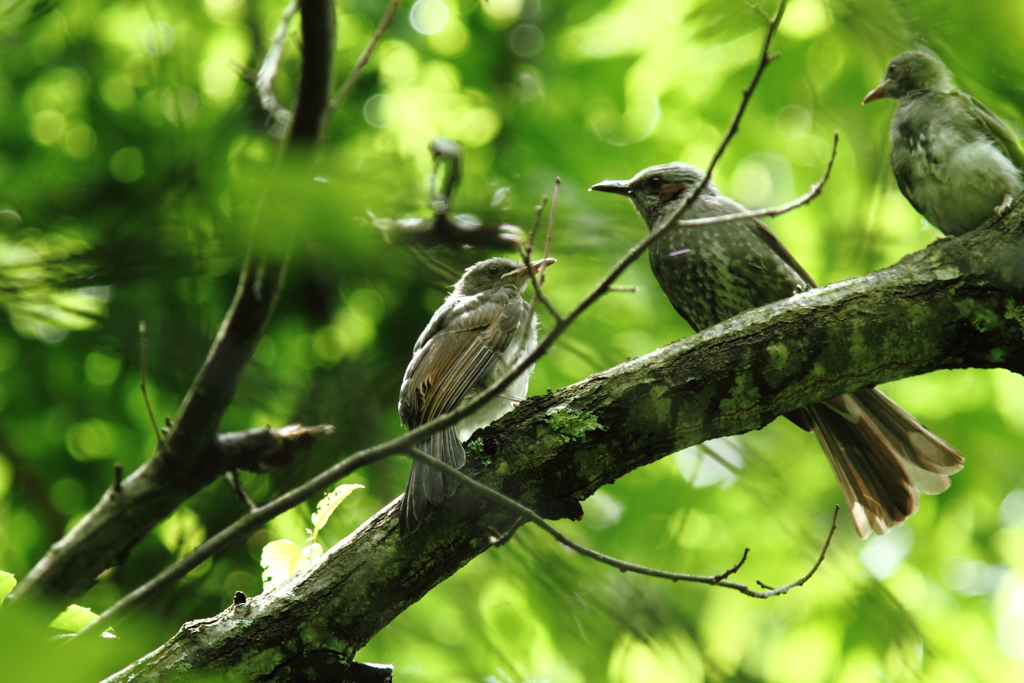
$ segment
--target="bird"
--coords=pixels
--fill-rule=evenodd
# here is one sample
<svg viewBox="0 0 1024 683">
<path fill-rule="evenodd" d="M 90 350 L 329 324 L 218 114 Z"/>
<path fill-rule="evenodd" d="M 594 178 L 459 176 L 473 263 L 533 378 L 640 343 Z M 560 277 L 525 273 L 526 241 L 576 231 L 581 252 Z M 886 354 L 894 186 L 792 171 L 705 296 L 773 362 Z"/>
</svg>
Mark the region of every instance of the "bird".
<svg viewBox="0 0 1024 683">
<path fill-rule="evenodd" d="M 541 271 L 554 262 L 553 258 L 540 259 L 527 265 L 507 258 L 497 257 L 481 261 L 467 268 L 417 340 L 401 386 L 398 410 L 403 425 L 412 429 L 455 410 L 502 377 L 522 359 L 537 347 L 537 321 L 531 306 L 521 297 L 533 272 Z M 462 468 L 467 458 L 462 443 L 475 431 L 500 417 L 526 396 L 532 364 L 508 386 L 505 393 L 490 400 L 472 414 L 432 435 L 418 445 L 421 450 L 452 467 Z M 438 505 L 455 492 L 456 482 L 423 462 L 414 461 L 405 492 L 398 511 L 400 535 L 404 536 L 416 530 L 433 505 Z"/>
<path fill-rule="evenodd" d="M 1002 215 L 1024 188 L 1024 154 L 1005 123 L 978 100 L 952 86 L 949 71 L 938 57 L 924 51 L 906 51 L 891 60 L 880 83 L 863 98 L 862 104 L 886 97 L 898 100 L 889 135 L 892 146 L 890 161 L 900 190 L 917 211 L 947 236 L 958 236 L 976 229 L 995 214 Z"/>
<path fill-rule="evenodd" d="M 866 538 L 872 529 L 879 535 L 904 522 L 918 507 L 917 487 L 927 493 L 938 493 L 949 487 L 949 476 L 962 468 L 963 456 L 876 388 L 867 388 L 786 414 L 797 425 L 816 434 L 837 479 L 859 537 Z M 762 221 L 749 218 L 703 227 L 672 226 L 650 245 L 649 258 L 654 275 L 675 309 L 697 332 L 745 311 L 815 288 L 815 282 Z M 589 189 L 627 196 L 650 230 L 669 219 L 705 180 L 701 170 L 686 163 L 674 162 L 645 168 L 628 181 L 602 181 Z M 729 215 L 747 210 L 740 203 L 723 195 L 710 179 L 680 219 Z"/>
</svg>

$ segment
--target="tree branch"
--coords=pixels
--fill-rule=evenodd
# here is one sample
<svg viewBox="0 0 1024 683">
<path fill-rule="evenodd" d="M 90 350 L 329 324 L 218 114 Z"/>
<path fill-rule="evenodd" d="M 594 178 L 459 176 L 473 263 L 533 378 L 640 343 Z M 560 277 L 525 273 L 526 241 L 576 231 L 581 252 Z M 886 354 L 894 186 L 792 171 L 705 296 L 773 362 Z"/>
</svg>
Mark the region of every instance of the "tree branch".
<svg viewBox="0 0 1024 683">
<path fill-rule="evenodd" d="M 1024 373 L 1024 205 L 992 226 L 956 239 L 941 240 L 884 271 L 813 290 L 747 313 L 550 394 L 534 397 L 474 436 L 465 473 L 551 519 L 563 517 L 599 487 L 668 454 L 710 439 L 760 428 L 779 415 L 860 388 L 942 368 L 1001 367 Z M 518 516 L 462 488 L 412 535 L 400 539 L 392 503 L 327 553 L 323 560 L 273 591 L 231 608 L 213 618 L 189 623 L 168 643 L 108 681 L 189 680 L 218 671 L 232 677 L 286 681 L 296 654 L 327 647 L 349 658 L 398 614 L 489 546 L 495 530 L 515 528 Z"/>
<path fill-rule="evenodd" d="M 361 451 L 345 459 L 275 499 L 253 509 L 203 543 L 185 557 L 121 599 L 76 635 L 83 636 L 96 630 L 133 608 L 168 584 L 178 579 L 239 537 L 291 507 L 313 496 L 321 489 L 361 467 L 394 454 L 407 452 L 410 446 L 473 413 L 489 400 L 499 395 L 519 375 L 538 361 L 584 311 L 598 301 L 610 288 L 617 277 L 642 254 L 658 233 L 652 232 L 628 251 L 569 314 L 558 318 L 554 327 L 537 345 L 535 349 L 495 383 L 456 409 L 410 431 L 402 436 Z M 829 176 L 836 152 L 835 145 L 824 176 L 808 192 L 783 206 L 696 220 L 701 226 L 727 222 L 748 215 L 778 215 L 806 204 L 820 193 Z M 563 516 L 578 517 L 579 503 L 570 504 Z M 548 236 L 554 227 L 549 221 Z"/>
<path fill-rule="evenodd" d="M 259 70 L 253 80 L 260 101 L 261 107 L 279 123 L 288 124 L 291 118 L 291 112 L 280 104 L 273 92 L 273 81 L 276 76 L 283 51 L 283 45 L 288 33 L 288 28 L 291 20 L 299 8 L 300 0 L 291 0 L 282 12 L 282 16 Z"/>
<path fill-rule="evenodd" d="M 660 234 L 688 209 L 701 194 L 711 178 L 713 172 L 731 140 L 739 130 L 739 125 L 762 75 L 768 64 L 778 56 L 770 53 L 771 45 L 783 17 L 788 0 L 781 0 L 774 18 L 768 21 L 767 29 L 759 60 L 749 86 L 744 90 L 740 103 L 727 131 L 712 157 L 701 181 L 682 205 L 659 225 L 651 230 L 652 239 Z M 763 10 L 757 9 L 759 13 L 767 19 Z M 833 152 L 833 160 L 835 155 L 835 146 Z M 828 163 L 830 170 L 832 162 Z"/>
<path fill-rule="evenodd" d="M 391 0 L 384 13 L 373 35 L 351 71 L 337 92 L 328 105 L 326 115 L 329 120 L 343 102 L 350 92 L 362 70 L 368 62 L 381 38 L 393 19 L 396 10 L 400 0 Z"/>
<path fill-rule="evenodd" d="M 747 585 L 724 580 L 736 572 L 746 563 L 750 549 L 745 549 L 740 560 L 726 571 L 714 576 L 664 571 L 626 561 L 601 553 L 571 540 L 529 508 L 471 478 L 459 470 L 413 446 L 408 452 L 412 458 L 442 472 L 487 499 L 535 524 L 560 543 L 584 556 L 622 571 L 669 580 L 705 584 L 735 590 L 749 597 L 764 599 L 785 594 L 793 588 L 804 585 L 813 575 L 823 562 L 837 526 L 837 519 L 840 505 L 836 505 L 830 530 L 817 560 L 810 570 L 800 578 L 778 588 L 772 588 L 760 581 L 756 581 L 764 590 L 753 590 Z"/>
<path fill-rule="evenodd" d="M 173 428 L 154 455 L 122 482 L 119 491 L 108 490 L 94 508 L 46 553 L 18 585 L 9 598 L 16 603 L 25 599 L 46 600 L 48 613 L 55 615 L 70 601 L 90 587 L 98 574 L 109 567 L 122 563 L 132 548 L 144 535 L 188 498 L 231 468 L 217 448 L 216 431 L 222 415 L 232 400 L 237 383 L 260 339 L 275 305 L 280 281 L 284 275 L 284 264 L 275 264 L 264 269 L 262 278 L 257 278 L 253 268 L 247 264 L 237 287 L 235 296 L 203 366 L 183 402 Z"/>
<path fill-rule="evenodd" d="M 203 365 L 183 401 L 173 428 L 151 458 L 121 483 L 118 491 L 109 490 L 93 509 L 34 566 L 8 598 L 15 604 L 29 600 L 46 602 L 39 616 L 55 616 L 69 601 L 89 588 L 100 572 L 123 561 L 141 538 L 189 497 L 233 467 L 217 445 L 217 426 L 233 398 L 239 378 L 250 360 L 274 310 L 286 270 L 286 256 L 253 259 L 250 254 L 243 267 L 234 298 Z M 334 6 L 332 0 L 303 0 L 302 7 L 304 58 L 296 110 L 289 138 L 315 145 L 324 124 L 334 47 Z"/>
<path fill-rule="evenodd" d="M 298 142 L 311 146 L 316 144 L 320 139 L 329 117 L 328 107 L 336 39 L 336 18 L 333 0 L 301 0 L 302 51 L 303 55 L 300 84 L 294 117 L 287 138 L 294 142 Z"/>
</svg>

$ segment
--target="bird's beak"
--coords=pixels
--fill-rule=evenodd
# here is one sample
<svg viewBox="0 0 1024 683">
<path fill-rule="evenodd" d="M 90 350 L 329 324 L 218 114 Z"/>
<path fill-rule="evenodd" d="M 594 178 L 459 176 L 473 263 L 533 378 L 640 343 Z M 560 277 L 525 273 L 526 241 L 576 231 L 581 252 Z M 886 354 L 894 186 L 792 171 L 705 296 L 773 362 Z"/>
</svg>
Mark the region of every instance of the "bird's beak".
<svg viewBox="0 0 1024 683">
<path fill-rule="evenodd" d="M 885 82 L 883 81 L 866 95 L 863 99 L 861 103 L 863 105 L 875 100 L 885 97 L 884 88 Z"/>
<path fill-rule="evenodd" d="M 589 188 L 589 191 L 599 191 L 612 193 L 627 196 L 633 193 L 629 185 L 629 181 L 604 181 L 594 185 Z"/>
<path fill-rule="evenodd" d="M 544 258 L 530 263 L 529 266 L 524 265 L 506 273 L 502 277 L 502 279 L 527 275 L 530 268 L 535 272 L 539 272 L 558 260 L 554 258 Z"/>
</svg>

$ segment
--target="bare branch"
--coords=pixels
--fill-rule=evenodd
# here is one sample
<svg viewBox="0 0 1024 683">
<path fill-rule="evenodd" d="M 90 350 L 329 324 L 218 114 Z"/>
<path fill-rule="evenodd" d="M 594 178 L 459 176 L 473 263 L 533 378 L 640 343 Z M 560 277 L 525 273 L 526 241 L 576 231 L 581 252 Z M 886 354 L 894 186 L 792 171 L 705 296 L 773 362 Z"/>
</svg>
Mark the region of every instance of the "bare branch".
<svg viewBox="0 0 1024 683">
<path fill-rule="evenodd" d="M 675 222 L 676 226 L 687 227 L 708 226 L 752 218 L 773 217 L 789 212 L 806 204 L 821 194 L 824 185 L 830 177 L 837 151 L 838 139 L 838 133 L 835 131 L 832 151 L 824 175 L 802 195 L 787 203 L 776 207 L 770 207 L 704 218 L 686 219 L 680 219 Z M 657 234 L 660 235 L 660 226 Z M 657 236 L 652 232 L 652 236 Z"/>
<path fill-rule="evenodd" d="M 658 235 L 658 231 L 654 231 L 627 252 L 611 270 L 571 312 L 558 320 L 552 330 L 538 344 L 534 351 L 525 357 L 501 379 L 459 408 L 413 430 L 400 437 L 359 452 L 276 499 L 252 511 L 210 539 L 177 564 L 166 570 L 145 586 L 147 596 L 183 575 L 238 537 L 279 513 L 311 497 L 319 490 L 357 468 L 396 453 L 404 452 L 430 435 L 454 424 L 477 410 L 488 401 L 504 392 L 511 382 L 546 353 L 554 343 L 579 316 L 605 293 L 615 280 L 647 247 Z M 128 600 L 142 589 L 137 590 L 117 603 L 86 629 L 90 631 L 107 622 L 125 608 Z M 770 27 L 765 52 L 785 6 L 783 0 L 776 17 L 776 22 Z M 817 195 L 828 174 L 815 186 L 817 192 L 809 192 L 804 203 Z M 768 57 L 764 57 L 746 99 L 756 83 Z M 745 99 L 734 122 L 734 127 L 738 127 L 739 115 L 745 107 Z M 719 217 L 721 222 L 735 219 L 735 217 Z M 132 605 L 146 597 L 131 600 Z"/>
<path fill-rule="evenodd" d="M 148 356 L 147 327 L 145 321 L 140 321 L 139 327 L 140 343 L 140 388 L 151 425 L 157 438 L 159 446 L 163 446 L 162 434 L 157 426 L 154 414 L 148 394 L 147 387 Z"/>
<path fill-rule="evenodd" d="M 280 428 L 266 427 L 220 434 L 217 439 L 218 447 L 225 462 L 231 470 L 240 469 L 255 472 L 264 472 L 281 469 L 291 463 L 297 453 L 309 448 L 315 441 L 334 433 L 333 425 L 323 425 L 307 426 L 299 424 L 291 424 Z"/>
<path fill-rule="evenodd" d="M 287 256 L 274 260 L 254 260 L 251 255 L 245 260 L 234 297 L 206 358 L 180 408 L 178 418 L 153 457 L 123 481 L 117 494 L 110 489 L 85 517 L 50 549 L 8 597 L 15 606 L 27 599 L 47 599 L 44 613 L 59 611 L 61 605 L 87 589 L 101 571 L 122 561 L 141 538 L 180 504 L 233 466 L 217 443 L 217 426 L 233 398 L 239 378 L 250 360 L 274 310 L 285 275 Z M 297 107 L 289 137 L 281 146 L 286 150 L 289 139 L 313 143 L 319 138 L 334 52 L 334 8 L 332 0 L 303 0 L 301 5 L 304 43 L 303 64 Z M 291 245 L 283 246 L 282 253 L 287 254 Z"/>
<path fill-rule="evenodd" d="M 362 71 L 375 50 L 384 33 L 393 19 L 399 0 L 391 0 L 384 13 L 375 31 L 363 52 L 336 94 L 331 100 L 326 111 L 326 116 L 329 120 L 348 95 Z"/>
<path fill-rule="evenodd" d="M 527 504 L 546 519 L 563 517 L 567 506 L 632 470 L 678 450 L 714 438 L 760 428 L 776 416 L 859 388 L 941 368 L 994 366 L 1024 372 L 1024 338 L 1018 318 L 1003 315 L 1020 301 L 1024 246 L 1023 205 L 993 229 L 981 229 L 954 240 L 942 240 L 885 271 L 819 288 L 747 313 L 549 394 L 532 397 L 511 413 L 473 436 L 485 457 L 468 462 L 465 474 Z M 467 490 L 448 500 L 416 534 L 400 539 L 394 517 L 397 500 L 370 519 L 284 589 L 251 598 L 241 612 L 232 607 L 218 616 L 191 623 L 154 653 L 112 677 L 111 681 L 141 680 L 140 671 L 155 675 L 187 659 L 195 677 L 213 670 L 243 672 L 250 652 L 275 651 L 284 661 L 305 648 L 329 647 L 354 653 L 401 612 L 488 547 L 480 541 L 496 529 L 514 525 L 517 516 Z M 589 417 L 598 430 L 569 439 L 551 425 L 551 416 L 568 411 Z M 769 348 L 785 348 L 792 362 L 769 380 L 763 374 Z M 384 454 L 376 447 L 341 465 L 347 472 Z M 403 453 L 422 440 L 423 428 L 405 435 Z M 726 412 L 714 397 L 737 396 Z M 848 341 L 854 333 L 864 341 L 853 354 Z M 246 647 L 240 650 L 236 633 L 245 625 Z M 302 631 L 303 624 L 318 623 L 318 632 Z M 979 314 L 989 323 L 983 329 L 976 324 Z"/>
<path fill-rule="evenodd" d="M 294 115 L 286 140 L 314 145 L 321 140 L 328 120 L 329 93 L 332 79 L 336 36 L 336 13 L 333 0 L 301 0 L 302 60 L 300 81 Z"/>
<path fill-rule="evenodd" d="M 652 235 L 660 234 L 666 227 L 674 224 L 677 218 L 685 212 L 701 194 L 709 181 L 716 166 L 728 145 L 738 131 L 741 119 L 767 65 L 776 58 L 769 51 L 775 34 L 781 22 L 788 0 L 781 0 L 774 19 L 769 23 L 757 67 L 749 85 L 743 92 L 740 104 L 726 133 L 713 156 L 706 170 L 704 177 L 687 199 L 679 208 L 656 228 L 651 231 Z M 762 9 L 761 14 L 765 15 Z"/>
<path fill-rule="evenodd" d="M 756 591 L 745 585 L 724 580 L 745 564 L 750 548 L 745 549 L 739 563 L 719 575 L 709 576 L 664 571 L 614 558 L 572 541 L 531 509 L 493 489 L 473 479 L 464 473 L 425 453 L 416 446 L 407 451 L 412 458 L 450 476 L 487 499 L 498 504 L 532 522 L 565 546 L 584 556 L 623 571 L 669 580 L 706 584 L 728 588 L 753 598 L 768 598 L 783 594 L 795 587 L 801 586 L 811 578 L 823 561 L 836 528 L 839 505 L 835 507 L 831 528 L 817 561 L 806 575 L 795 581 L 777 589 L 770 588 L 758 580 L 757 584 L 768 590 Z"/>
<path fill-rule="evenodd" d="M 530 279 L 535 291 L 535 299 L 531 302 L 530 313 L 532 317 L 535 313 L 537 300 L 541 301 L 555 319 L 560 322 L 563 318 L 554 305 L 545 294 L 542 289 L 547 267 L 546 261 L 538 273 L 532 269 L 528 270 Z M 528 266 L 531 262 L 535 235 L 538 228 L 543 210 L 548 198 L 544 196 L 541 203 L 537 208 L 537 213 L 529 241 L 522 253 L 524 264 Z M 543 259 L 548 258 L 551 237 L 553 230 L 554 219 L 561 179 L 556 177 L 552 201 Z"/>
<path fill-rule="evenodd" d="M 552 204 L 549 216 L 549 220 L 544 249 L 542 258 L 546 259 L 549 257 L 551 240 L 552 238 L 559 192 L 561 185 L 561 181 L 560 177 L 556 177 L 552 198 Z M 540 284 L 543 285 L 545 279 L 546 265 L 541 269 L 540 276 Z"/>
<path fill-rule="evenodd" d="M 825 543 L 815 563 L 807 574 L 795 581 L 778 588 L 773 588 L 760 581 L 756 581 L 765 591 L 752 591 L 746 594 L 752 597 L 763 598 L 768 598 L 787 593 L 791 589 L 804 585 L 814 574 L 818 570 L 824 559 L 837 527 L 837 520 L 840 506 L 836 504 L 833 516 L 831 528 Z"/>
<path fill-rule="evenodd" d="M 458 142 L 436 135 L 428 145 L 434 162 L 430 185 L 430 204 L 433 217 L 411 217 L 399 219 L 378 218 L 371 213 L 370 218 L 374 226 L 383 232 L 385 242 L 389 244 L 406 244 L 411 248 L 444 245 L 455 250 L 464 246 L 503 249 L 519 247 L 526 240 L 522 228 L 508 223 L 487 224 L 472 214 L 451 214 L 454 193 L 461 179 L 461 161 L 462 147 Z M 446 169 L 442 187 L 438 190 L 438 177 L 442 169 Z M 436 273 L 438 269 L 428 262 L 427 267 Z M 419 254 L 414 254 L 418 259 L 423 260 Z"/>
<path fill-rule="evenodd" d="M 276 76 L 283 51 L 283 45 L 287 35 L 290 22 L 300 7 L 300 0 L 291 0 L 282 12 L 282 16 L 260 68 L 255 77 L 254 82 L 262 108 L 266 111 L 279 123 L 288 124 L 292 117 L 291 112 L 280 104 L 273 92 L 273 81 Z"/>
<path fill-rule="evenodd" d="M 504 391 L 520 374 L 539 360 L 578 317 L 601 297 L 628 266 L 635 261 L 659 234 L 653 231 L 628 251 L 611 270 L 571 312 L 558 320 L 553 328 L 538 344 L 534 351 L 525 357 L 500 380 L 457 409 L 410 431 L 403 436 L 359 452 L 322 472 L 303 484 L 250 512 L 197 548 L 177 564 L 166 570 L 143 587 L 130 594 L 109 609 L 86 629 L 92 631 L 116 616 L 129 606 L 141 601 L 161 588 L 179 578 L 243 534 L 247 533 L 265 521 L 314 495 L 320 490 L 357 468 L 391 455 L 404 452 L 430 435 L 458 422 Z M 817 196 L 828 176 L 831 166 L 831 159 L 826 174 L 807 194 L 788 205 L 798 206 Z M 775 215 L 770 212 L 781 213 L 782 207 L 765 209 L 760 215 Z M 735 220 L 737 215 L 714 218 L 712 222 Z"/>
<path fill-rule="evenodd" d="M 430 431 L 421 428 L 410 432 L 396 440 L 361 451 L 345 459 L 298 486 L 270 501 L 254 508 L 230 525 L 211 537 L 184 557 L 135 590 L 121 598 L 95 620 L 75 634 L 76 638 L 95 632 L 144 602 L 165 587 L 176 581 L 244 535 L 255 530 L 281 513 L 316 495 L 336 481 L 367 465 L 393 454 L 404 452 L 422 438 L 418 433 Z"/>
<path fill-rule="evenodd" d="M 531 258 L 536 236 L 541 220 L 543 213 L 548 201 L 548 197 L 544 195 L 541 202 L 536 208 L 536 213 L 534 223 L 530 233 L 529 240 L 525 247 L 527 259 Z"/>
<path fill-rule="evenodd" d="M 225 477 L 234 494 L 247 510 L 253 510 L 257 505 L 242 485 L 239 474 L 237 470 L 232 469 L 225 473 Z"/>
</svg>

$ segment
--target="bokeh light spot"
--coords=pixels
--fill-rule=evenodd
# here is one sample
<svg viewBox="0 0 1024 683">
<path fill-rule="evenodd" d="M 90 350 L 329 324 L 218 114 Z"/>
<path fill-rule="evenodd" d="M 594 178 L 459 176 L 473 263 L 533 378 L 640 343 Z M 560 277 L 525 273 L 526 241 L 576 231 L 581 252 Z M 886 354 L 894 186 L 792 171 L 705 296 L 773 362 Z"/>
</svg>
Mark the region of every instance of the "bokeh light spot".
<svg viewBox="0 0 1024 683">
<path fill-rule="evenodd" d="M 440 0 L 418 0 L 410 10 L 410 22 L 413 28 L 418 32 L 425 35 L 435 34 L 443 30 L 447 24 L 450 16 L 447 6 Z"/>
<path fill-rule="evenodd" d="M 543 48 L 545 40 L 543 33 L 539 28 L 531 24 L 519 24 L 512 32 L 510 39 L 510 45 L 513 52 L 519 57 L 528 58 L 535 56 L 540 53 Z"/>
<path fill-rule="evenodd" d="M 143 29 L 140 38 L 141 43 L 144 51 L 151 55 L 157 56 L 170 52 L 174 45 L 176 36 L 174 28 L 168 23 L 161 21 L 157 21 L 149 24 Z"/>
<path fill-rule="evenodd" d="M 144 164 L 144 156 L 141 150 L 135 147 L 127 147 L 119 150 L 110 158 L 109 169 L 112 177 L 119 181 L 127 184 L 135 182 L 143 176 L 145 171 Z"/>
<path fill-rule="evenodd" d="M 397 112 L 397 106 L 393 99 L 386 95 L 378 94 L 369 98 L 364 106 L 364 118 L 370 125 L 378 128 L 382 128 L 391 124 L 395 117 Z"/>
</svg>

